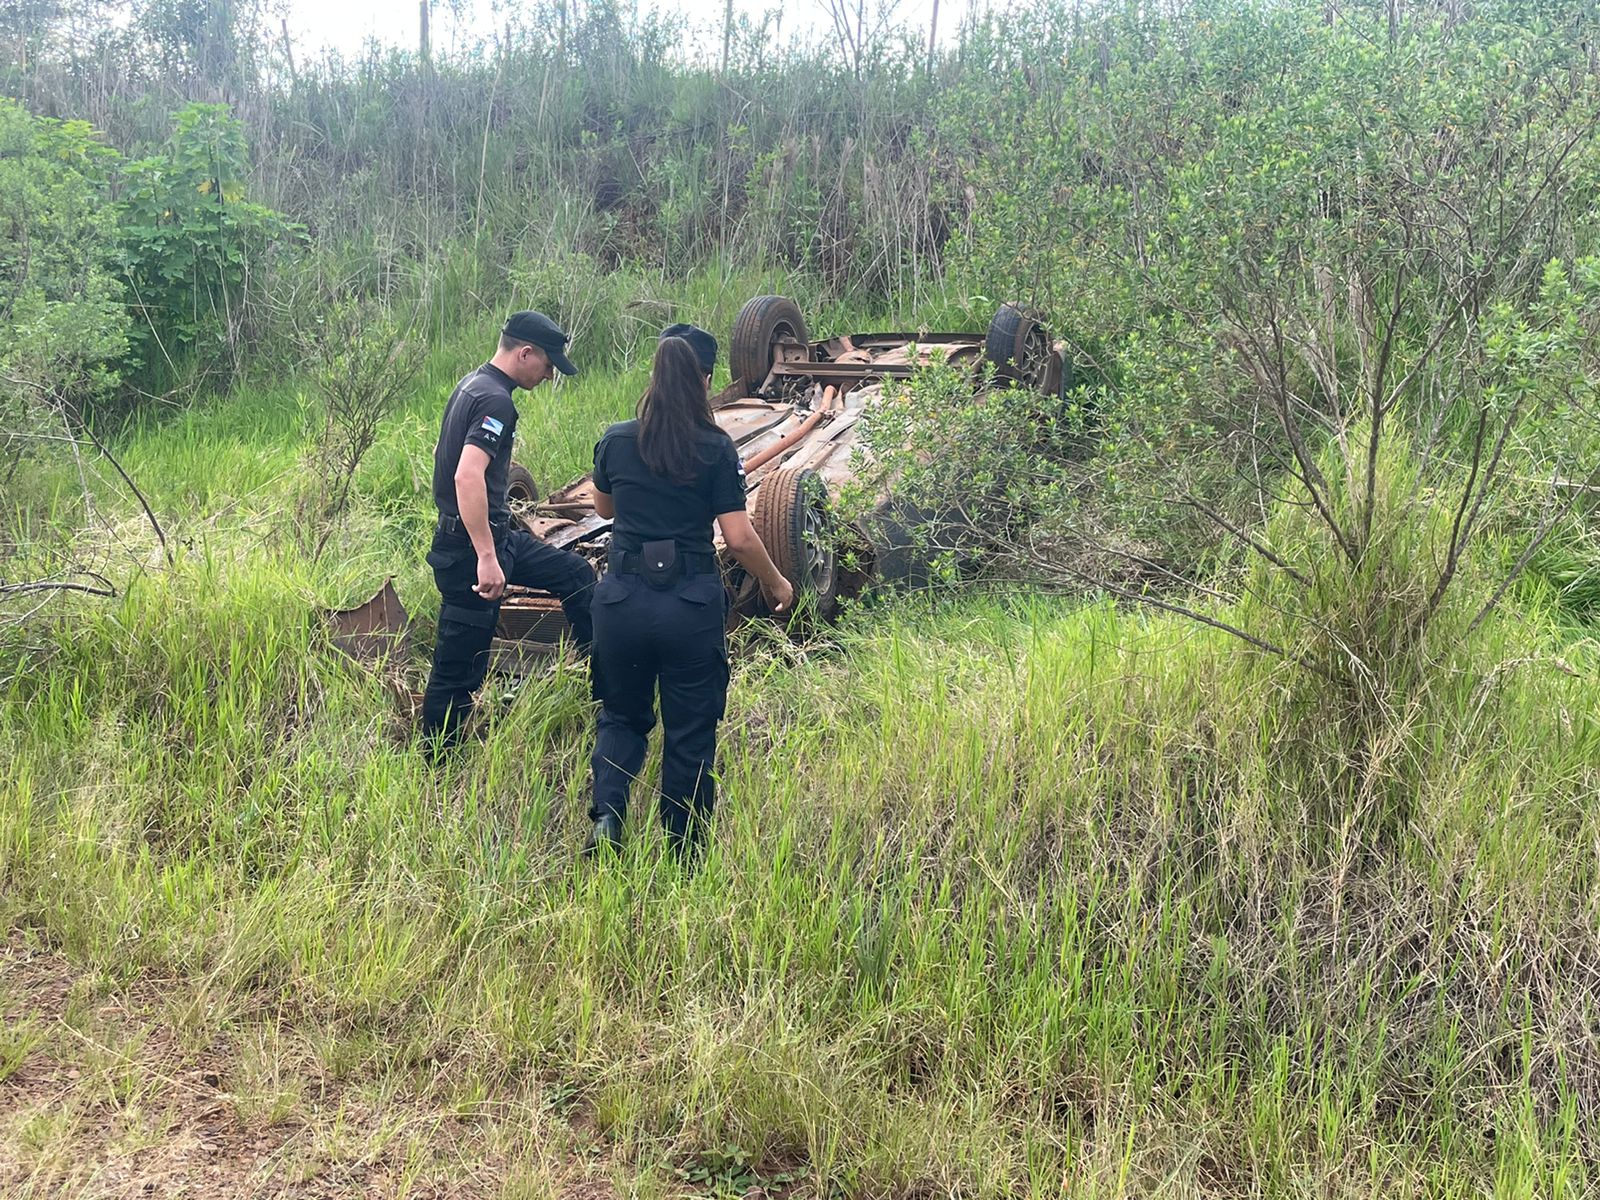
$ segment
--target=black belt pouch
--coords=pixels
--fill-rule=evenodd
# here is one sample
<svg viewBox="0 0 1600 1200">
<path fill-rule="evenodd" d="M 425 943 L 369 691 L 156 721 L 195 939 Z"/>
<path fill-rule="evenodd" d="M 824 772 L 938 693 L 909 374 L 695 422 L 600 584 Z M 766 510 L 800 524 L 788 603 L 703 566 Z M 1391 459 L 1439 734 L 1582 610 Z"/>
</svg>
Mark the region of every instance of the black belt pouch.
<svg viewBox="0 0 1600 1200">
<path fill-rule="evenodd" d="M 680 574 L 676 542 L 670 539 L 643 543 L 640 555 L 640 574 L 651 588 L 660 591 L 667 590 L 675 584 Z"/>
</svg>

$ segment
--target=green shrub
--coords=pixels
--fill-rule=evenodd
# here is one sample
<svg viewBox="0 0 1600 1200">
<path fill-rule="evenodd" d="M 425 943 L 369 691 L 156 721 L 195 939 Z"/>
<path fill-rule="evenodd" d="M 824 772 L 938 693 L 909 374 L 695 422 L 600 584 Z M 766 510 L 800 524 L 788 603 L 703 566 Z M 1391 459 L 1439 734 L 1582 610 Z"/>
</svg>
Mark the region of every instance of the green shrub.
<svg viewBox="0 0 1600 1200">
<path fill-rule="evenodd" d="M 127 347 L 128 320 L 116 271 L 116 222 L 106 199 L 109 173 L 118 158 L 85 122 L 36 119 L 11 100 L 0 99 L 0 320 L 7 333 L 0 347 L 0 437 L 12 462 L 18 450 L 16 435 L 36 429 L 43 414 L 63 406 L 71 412 L 106 394 L 117 384 L 119 361 Z"/>
<path fill-rule="evenodd" d="M 129 162 L 125 168 L 118 215 L 122 226 L 124 264 L 137 320 L 134 325 L 138 363 L 148 375 L 176 371 L 180 354 L 194 352 L 202 368 L 230 367 L 261 291 L 266 254 L 272 245 L 299 232 L 297 227 L 278 212 L 247 199 L 243 181 L 249 166 L 243 127 L 224 104 L 190 104 L 178 112 L 173 134 L 157 154 Z"/>
</svg>

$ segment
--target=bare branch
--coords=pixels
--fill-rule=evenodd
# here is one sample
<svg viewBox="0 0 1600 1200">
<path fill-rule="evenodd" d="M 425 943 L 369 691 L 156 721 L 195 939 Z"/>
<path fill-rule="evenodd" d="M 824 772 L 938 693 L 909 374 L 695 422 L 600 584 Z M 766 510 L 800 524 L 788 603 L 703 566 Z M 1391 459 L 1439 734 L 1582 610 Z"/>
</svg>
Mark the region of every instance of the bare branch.
<svg viewBox="0 0 1600 1200">
<path fill-rule="evenodd" d="M 1284 375 L 1283 340 L 1277 317 L 1275 313 L 1268 319 L 1277 355 L 1277 372 L 1273 379 L 1277 402 L 1276 411 L 1299 468 L 1302 480 L 1321 518 L 1340 547 L 1352 563 L 1359 561 L 1358 549 L 1349 542 L 1346 533 L 1326 499 L 1326 482 L 1306 445 L 1290 406 Z"/>
<path fill-rule="evenodd" d="M 113 584 L 98 573 L 90 571 L 79 571 L 78 574 L 98 581 L 99 586 L 75 583 L 63 580 L 46 580 L 9 583 L 0 582 L 0 596 L 52 591 L 74 591 L 102 597 L 113 598 L 118 594 Z"/>
<path fill-rule="evenodd" d="M 1368 440 L 1361 521 L 1361 543 L 1363 550 L 1370 544 L 1376 497 L 1377 465 L 1387 405 L 1380 399 L 1389 368 L 1397 330 L 1404 307 L 1404 285 L 1406 278 L 1406 260 L 1402 259 L 1396 270 L 1394 286 L 1385 329 L 1371 386 Z M 1405 233 L 1405 251 L 1410 252 L 1413 236 L 1411 223 L 1403 222 Z"/>
<path fill-rule="evenodd" d="M 1234 524 L 1213 508 L 1191 493 L 1180 502 L 1194 508 L 1277 567 L 1303 586 L 1310 586 L 1311 579 L 1249 533 Z"/>
<path fill-rule="evenodd" d="M 1154 607 L 1198 622 L 1226 633 L 1258 648 L 1286 659 L 1293 658 L 1286 649 L 1228 623 L 1216 619 L 1189 607 L 1157 597 L 1146 592 L 1133 590 L 1109 580 L 1084 572 L 1065 563 L 1036 560 L 1040 566 L 1063 574 L 1118 597 Z"/>
<path fill-rule="evenodd" d="M 1478 425 L 1474 435 L 1472 459 L 1467 480 L 1463 486 L 1452 524 L 1445 564 L 1427 602 L 1425 613 L 1429 618 L 1435 612 L 1457 569 L 1462 547 L 1465 542 L 1462 532 L 1464 520 L 1478 483 L 1480 465 L 1487 427 L 1488 409 L 1485 404 L 1480 406 Z"/>
<path fill-rule="evenodd" d="M 164 531 L 146 497 L 130 475 L 85 421 L 79 420 L 79 426 L 127 485 L 138 501 L 150 525 L 157 537 L 165 560 L 170 567 L 173 563 L 173 555 Z"/>
</svg>

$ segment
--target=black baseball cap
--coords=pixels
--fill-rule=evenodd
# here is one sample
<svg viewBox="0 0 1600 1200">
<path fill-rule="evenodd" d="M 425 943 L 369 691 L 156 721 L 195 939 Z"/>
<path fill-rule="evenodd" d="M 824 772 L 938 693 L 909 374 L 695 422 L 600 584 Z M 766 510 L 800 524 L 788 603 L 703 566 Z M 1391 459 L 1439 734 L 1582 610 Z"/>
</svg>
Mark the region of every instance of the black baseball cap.
<svg viewBox="0 0 1600 1200">
<path fill-rule="evenodd" d="M 553 365 L 565 375 L 574 376 L 578 371 L 563 352 L 570 336 L 541 312 L 526 310 L 513 313 L 508 317 L 501 331 L 502 335 L 539 346 L 548 355 Z"/>
<path fill-rule="evenodd" d="M 661 341 L 674 336 L 687 341 L 694 351 L 704 374 L 709 376 L 713 373 L 718 355 L 718 342 L 712 334 L 705 330 L 690 324 L 672 324 L 664 329 L 660 336 Z"/>
</svg>

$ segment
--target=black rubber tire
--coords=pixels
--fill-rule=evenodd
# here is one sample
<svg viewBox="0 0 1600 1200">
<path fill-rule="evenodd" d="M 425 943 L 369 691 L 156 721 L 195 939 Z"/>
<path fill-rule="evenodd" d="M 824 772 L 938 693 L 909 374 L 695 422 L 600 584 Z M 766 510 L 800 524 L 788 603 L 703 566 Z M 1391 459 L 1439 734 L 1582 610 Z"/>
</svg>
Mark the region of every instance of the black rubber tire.
<svg viewBox="0 0 1600 1200">
<path fill-rule="evenodd" d="M 507 499 L 510 504 L 533 504 L 542 500 L 543 496 L 532 473 L 527 468 L 513 460 L 509 467 L 507 483 Z"/>
<path fill-rule="evenodd" d="M 838 572 L 824 479 L 814 470 L 801 467 L 781 467 L 760 482 L 752 522 L 775 565 L 796 590 L 796 605 L 808 596 L 816 612 L 824 618 L 833 616 L 838 601 Z"/>
<path fill-rule="evenodd" d="M 533 518 L 533 508 L 544 496 L 530 470 L 514 460 L 509 467 L 507 483 L 507 501 L 513 520 L 531 531 L 530 523 Z"/>
<path fill-rule="evenodd" d="M 998 310 L 989 327 L 985 348 L 986 358 L 994 365 L 998 379 L 1038 391 L 1043 387 L 1048 373 L 1051 345 L 1048 334 L 1043 325 L 1029 316 L 1015 304 L 1006 303 Z"/>
<path fill-rule="evenodd" d="M 774 295 L 753 297 L 743 305 L 734 323 L 729 350 L 729 363 L 732 380 L 743 382 L 746 394 L 752 393 L 764 383 L 774 362 L 774 339 L 786 336 L 803 343 L 809 342 L 807 326 L 798 306 L 790 298 Z"/>
</svg>

